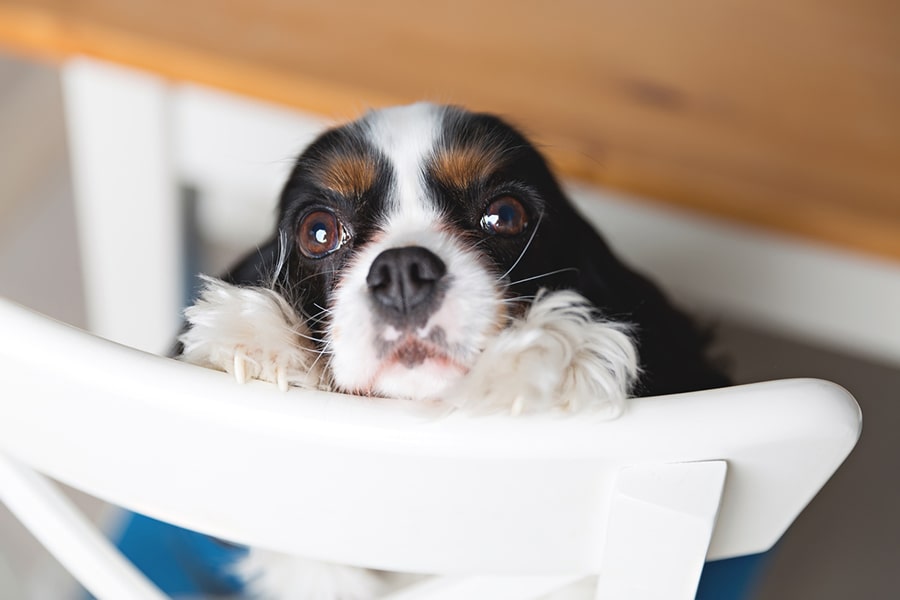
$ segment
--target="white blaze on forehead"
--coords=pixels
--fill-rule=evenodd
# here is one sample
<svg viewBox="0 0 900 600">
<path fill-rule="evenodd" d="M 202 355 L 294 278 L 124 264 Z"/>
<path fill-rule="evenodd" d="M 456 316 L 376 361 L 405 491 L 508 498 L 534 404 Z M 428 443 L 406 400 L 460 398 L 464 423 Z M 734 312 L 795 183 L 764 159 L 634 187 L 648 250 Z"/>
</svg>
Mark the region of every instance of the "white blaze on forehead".
<svg viewBox="0 0 900 600">
<path fill-rule="evenodd" d="M 375 147 L 390 165 L 392 183 L 380 222 L 375 224 L 381 231 L 359 249 L 342 271 L 330 302 L 331 315 L 327 335 L 332 352 L 330 364 L 336 387 L 344 391 L 412 398 L 432 397 L 448 386 L 467 370 L 500 323 L 505 313 L 495 275 L 487 270 L 476 252 L 442 226 L 442 215 L 427 186 L 425 169 L 441 140 L 444 108 L 428 104 L 417 104 L 370 113 L 363 122 L 368 142 Z M 374 260 L 386 249 L 416 246 L 428 249 L 446 265 L 445 294 L 439 307 L 429 318 L 425 326 L 413 332 L 386 325 L 372 309 L 367 282 L 367 275 Z M 411 369 L 385 353 L 408 334 L 442 347 L 444 353 Z"/>
<path fill-rule="evenodd" d="M 367 119 L 369 141 L 382 152 L 393 168 L 393 184 L 389 206 L 390 220 L 430 222 L 438 215 L 428 193 L 425 180 L 425 166 L 433 151 L 440 134 L 443 115 L 443 108 L 425 102 L 410 105 L 385 109 L 370 114 Z"/>
</svg>

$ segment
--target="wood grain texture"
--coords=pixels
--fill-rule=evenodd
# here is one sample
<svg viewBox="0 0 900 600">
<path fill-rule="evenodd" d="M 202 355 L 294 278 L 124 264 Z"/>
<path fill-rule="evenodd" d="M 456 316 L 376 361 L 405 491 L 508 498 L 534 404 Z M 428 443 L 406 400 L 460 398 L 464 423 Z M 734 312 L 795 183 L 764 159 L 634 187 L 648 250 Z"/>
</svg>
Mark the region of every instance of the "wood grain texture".
<svg viewBox="0 0 900 600">
<path fill-rule="evenodd" d="M 0 0 L 0 46 L 57 61 L 76 52 L 151 70 L 175 79 L 199 82 L 339 118 L 355 116 L 368 107 L 428 99 L 504 114 L 538 140 L 564 174 L 647 196 L 676 206 L 900 260 L 900 4 L 889 0 L 827 1 L 694 0 L 690 2 L 561 0 L 554 3 L 464 0 L 441 6 L 405 1 L 181 0 L 173 3 L 143 0 Z"/>
</svg>

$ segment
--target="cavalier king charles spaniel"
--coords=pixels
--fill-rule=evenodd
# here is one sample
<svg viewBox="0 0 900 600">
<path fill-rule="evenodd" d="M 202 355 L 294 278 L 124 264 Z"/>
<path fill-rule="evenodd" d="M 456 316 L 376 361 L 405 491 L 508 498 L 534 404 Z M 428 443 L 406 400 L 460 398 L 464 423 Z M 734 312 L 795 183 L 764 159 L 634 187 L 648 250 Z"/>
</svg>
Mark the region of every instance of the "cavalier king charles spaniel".
<svg viewBox="0 0 900 600">
<path fill-rule="evenodd" d="M 404 398 L 479 412 L 600 411 L 615 417 L 629 395 L 660 395 L 728 385 L 728 380 L 704 358 L 704 339 L 689 318 L 678 311 L 654 285 L 619 261 L 595 230 L 573 208 L 541 155 L 523 135 L 497 117 L 423 103 L 371 112 L 359 120 L 323 133 L 298 157 L 280 198 L 278 228 L 271 241 L 242 261 L 222 279 L 206 278 L 198 301 L 186 310 L 187 328 L 180 338 L 182 360 L 232 373 L 237 380 L 260 379 L 279 385 L 316 388 L 369 396 Z M 263 595 L 279 598 L 368 598 L 375 592 L 369 572 L 253 551 L 238 569 L 251 576 Z"/>
</svg>

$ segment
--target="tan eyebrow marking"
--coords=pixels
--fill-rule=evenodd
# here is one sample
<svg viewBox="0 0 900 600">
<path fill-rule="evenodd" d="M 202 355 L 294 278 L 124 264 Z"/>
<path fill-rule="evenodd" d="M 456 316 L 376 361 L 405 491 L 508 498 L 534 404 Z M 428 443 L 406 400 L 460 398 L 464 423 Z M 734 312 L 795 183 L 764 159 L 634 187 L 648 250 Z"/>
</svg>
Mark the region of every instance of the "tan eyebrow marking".
<svg viewBox="0 0 900 600">
<path fill-rule="evenodd" d="M 353 197 L 362 195 L 374 185 L 377 174 L 377 167 L 375 161 L 370 155 L 354 153 L 350 154 L 344 153 L 336 153 L 326 159 L 320 168 L 319 175 L 322 184 L 329 189 L 348 197 Z"/>
<path fill-rule="evenodd" d="M 437 150 L 431 162 L 431 174 L 441 183 L 447 186 L 457 188 L 465 188 L 478 181 L 485 179 L 500 167 L 502 155 L 502 151 L 498 146 L 488 143 L 475 143 L 471 144 L 447 147 Z"/>
</svg>

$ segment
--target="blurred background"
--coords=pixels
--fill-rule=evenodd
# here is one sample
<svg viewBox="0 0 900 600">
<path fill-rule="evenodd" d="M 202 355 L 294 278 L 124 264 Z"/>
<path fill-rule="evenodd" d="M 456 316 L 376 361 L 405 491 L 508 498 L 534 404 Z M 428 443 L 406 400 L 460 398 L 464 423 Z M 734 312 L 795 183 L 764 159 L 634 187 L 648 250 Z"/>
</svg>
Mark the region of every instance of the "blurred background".
<svg viewBox="0 0 900 600">
<path fill-rule="evenodd" d="M 411 4 L 238 2 L 229 8 L 203 0 L 161 6 L 146 2 L 1 1 L 0 6 L 0 294 L 55 318 L 152 351 L 164 351 L 196 272 L 216 273 L 260 241 L 270 228 L 276 194 L 293 157 L 326 123 L 357 115 L 367 107 L 418 100 L 449 101 L 506 115 L 537 139 L 561 173 L 579 205 L 631 264 L 649 273 L 715 332 L 714 352 L 740 383 L 787 377 L 819 377 L 839 383 L 855 394 L 865 416 L 864 434 L 854 453 L 779 543 L 756 595 L 767 599 L 893 598 L 900 580 L 900 435 L 900 30 L 900 11 L 893 3 L 866 1 L 840 7 L 817 3 L 699 2 L 686 5 L 564 2 L 544 5 L 460 2 L 452 7 L 418 10 Z M 73 583 L 0 506 L 0 598 L 59 599 L 76 592 Z M 115 518 L 100 502 L 72 493 L 90 515 L 107 523 Z M 116 285 L 116 261 L 153 276 Z M 146 238 L 143 254 L 130 255 L 124 241 Z M 118 237 L 103 233 L 118 218 Z"/>
</svg>

